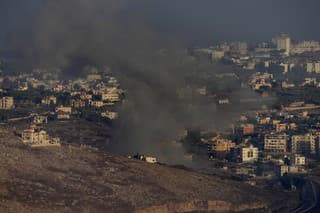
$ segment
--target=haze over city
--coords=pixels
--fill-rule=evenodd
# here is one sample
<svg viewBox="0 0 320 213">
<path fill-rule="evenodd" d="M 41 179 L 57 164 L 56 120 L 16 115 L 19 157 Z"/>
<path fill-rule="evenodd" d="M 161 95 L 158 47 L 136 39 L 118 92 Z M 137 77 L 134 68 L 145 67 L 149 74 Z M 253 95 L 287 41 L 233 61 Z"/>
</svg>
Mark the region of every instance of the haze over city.
<svg viewBox="0 0 320 213">
<path fill-rule="evenodd" d="M 0 212 L 233 212 L 318 212 L 320 205 L 320 31 L 318 27 L 320 2 L 316 0 L 241 0 L 163 1 L 141 0 L 137 1 L 127 0 L 2 0 L 0 10 L 0 147 L 3 156 L 0 160 Z"/>
</svg>

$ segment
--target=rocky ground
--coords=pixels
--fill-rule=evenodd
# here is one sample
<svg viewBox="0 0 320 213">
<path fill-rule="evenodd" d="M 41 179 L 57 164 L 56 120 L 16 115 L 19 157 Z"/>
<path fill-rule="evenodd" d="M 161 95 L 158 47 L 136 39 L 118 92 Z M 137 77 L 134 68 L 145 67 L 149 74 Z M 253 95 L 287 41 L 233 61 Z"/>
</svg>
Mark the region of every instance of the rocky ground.
<svg viewBox="0 0 320 213">
<path fill-rule="evenodd" d="M 14 135 L 12 128 L 5 126 L 0 126 L 0 212 L 135 212 L 181 212 L 214 211 L 248 211 L 248 209 L 258 209 L 263 212 L 271 209 L 286 212 L 299 204 L 296 195 L 287 193 L 266 191 L 238 182 L 162 165 L 154 165 L 111 154 L 94 151 L 89 149 L 66 145 L 60 148 L 40 149 L 33 149 L 22 144 L 19 138 Z"/>
</svg>

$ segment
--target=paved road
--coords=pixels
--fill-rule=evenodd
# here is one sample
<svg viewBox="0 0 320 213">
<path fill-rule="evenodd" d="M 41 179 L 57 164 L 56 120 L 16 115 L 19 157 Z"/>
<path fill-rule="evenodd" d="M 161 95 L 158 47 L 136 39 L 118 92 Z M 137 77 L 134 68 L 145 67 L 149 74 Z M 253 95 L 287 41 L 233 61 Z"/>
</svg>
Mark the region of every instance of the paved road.
<svg viewBox="0 0 320 213">
<path fill-rule="evenodd" d="M 295 213 L 299 213 L 316 212 L 320 212 L 320 181 L 314 180 L 307 180 L 307 181 L 302 191 L 303 200 L 304 200 L 303 204 L 298 208 L 293 212 Z"/>
</svg>

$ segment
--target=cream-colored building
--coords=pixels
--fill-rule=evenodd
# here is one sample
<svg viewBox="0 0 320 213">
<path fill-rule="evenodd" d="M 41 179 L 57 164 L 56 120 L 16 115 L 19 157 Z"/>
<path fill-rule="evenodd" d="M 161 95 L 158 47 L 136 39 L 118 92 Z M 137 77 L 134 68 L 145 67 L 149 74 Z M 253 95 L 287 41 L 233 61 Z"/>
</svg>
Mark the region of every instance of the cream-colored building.
<svg viewBox="0 0 320 213">
<path fill-rule="evenodd" d="M 291 38 L 287 35 L 289 34 L 281 33 L 280 34 L 276 36 L 273 40 L 274 44 L 275 43 L 277 50 L 284 50 L 286 55 L 289 55 L 290 54 L 291 46 Z"/>
<path fill-rule="evenodd" d="M 264 140 L 264 148 L 265 152 L 272 154 L 283 154 L 287 152 L 287 135 L 285 134 L 266 134 Z"/>
<path fill-rule="evenodd" d="M 306 165 L 306 158 L 304 156 L 296 154 L 294 154 L 291 159 L 292 166 L 293 165 L 298 166 L 302 166 Z"/>
<path fill-rule="evenodd" d="M 107 112 L 103 112 L 102 111 L 101 116 L 107 118 L 111 120 L 116 120 L 114 119 L 118 118 L 118 113 L 117 112 L 105 111 Z"/>
<path fill-rule="evenodd" d="M 54 96 L 48 96 L 44 98 L 43 98 L 41 102 L 43 105 L 56 105 L 57 103 L 57 98 Z"/>
<path fill-rule="evenodd" d="M 102 100 L 105 101 L 116 102 L 120 101 L 120 95 L 117 93 L 105 93 L 101 95 Z"/>
<path fill-rule="evenodd" d="M 157 158 L 155 157 L 151 157 L 147 156 L 146 158 L 145 156 L 145 161 L 148 163 L 153 163 L 151 164 L 157 163 Z"/>
<path fill-rule="evenodd" d="M 212 60 L 215 60 L 213 61 L 218 60 L 219 60 L 224 57 L 225 52 L 222 50 L 213 50 L 211 54 Z"/>
<path fill-rule="evenodd" d="M 102 101 L 89 101 L 90 106 L 99 108 L 105 106 L 105 103 Z"/>
<path fill-rule="evenodd" d="M 217 139 L 213 141 L 213 145 L 212 147 L 213 151 L 218 152 L 228 152 L 233 148 L 237 145 L 236 144 L 230 140 L 221 138 L 217 138 Z"/>
<path fill-rule="evenodd" d="M 293 174 L 306 173 L 306 171 L 304 167 L 303 166 L 291 165 L 292 166 L 285 165 L 281 165 L 277 168 L 279 169 L 278 171 L 280 176 L 283 176 L 285 174 L 290 174 L 288 173 Z"/>
<path fill-rule="evenodd" d="M 253 162 L 258 160 L 259 154 L 259 149 L 257 147 L 253 147 L 252 145 L 249 147 L 245 147 L 241 148 L 241 158 L 242 162 Z"/>
<path fill-rule="evenodd" d="M 63 111 L 71 114 L 72 110 L 72 108 L 71 107 L 67 107 L 61 106 L 56 108 L 56 112 L 59 111 Z"/>
<path fill-rule="evenodd" d="M 308 62 L 306 65 L 306 69 L 308 73 L 314 73 L 312 72 L 316 73 L 320 73 L 320 62 Z"/>
<path fill-rule="evenodd" d="M 288 129 L 288 125 L 285 123 L 278 123 L 274 126 L 276 127 L 276 132 L 282 132 L 287 130 Z"/>
<path fill-rule="evenodd" d="M 0 100 L 0 109 L 9 110 L 9 109 L 13 109 L 14 107 L 14 101 L 13 97 L 7 96 L 3 97 Z"/>
<path fill-rule="evenodd" d="M 291 83 L 286 82 L 288 81 L 283 81 L 281 85 L 283 89 L 284 88 L 291 88 L 295 87 L 295 84 Z"/>
<path fill-rule="evenodd" d="M 29 127 L 31 128 L 25 129 L 22 133 L 22 139 L 23 143 L 30 145 L 32 147 L 36 147 L 55 146 L 59 146 L 61 145 L 60 140 L 59 138 L 53 138 L 48 135 L 46 131 L 39 129 L 38 129 L 34 126 Z"/>
<path fill-rule="evenodd" d="M 308 155 L 312 154 L 312 155 L 316 154 L 317 140 L 316 136 L 311 134 L 308 134 L 304 135 L 296 135 L 292 136 L 291 141 L 291 150 L 292 154 L 301 154 Z"/>
<path fill-rule="evenodd" d="M 295 54 L 300 54 L 306 52 L 320 51 L 320 42 L 318 41 L 302 41 L 297 43 L 293 45 L 292 44 L 291 52 Z"/>
<path fill-rule="evenodd" d="M 103 90 L 98 91 L 99 94 L 101 94 L 101 99 L 104 101 L 115 102 L 119 102 L 121 99 L 120 95 L 123 93 L 123 90 L 119 89 L 116 87 L 108 87 Z"/>
<path fill-rule="evenodd" d="M 65 107 L 61 106 L 56 108 L 56 113 L 57 117 L 59 120 L 66 119 L 70 119 L 71 111 L 72 113 L 72 108 L 70 107 Z"/>
<path fill-rule="evenodd" d="M 118 84 L 118 80 L 114 77 L 110 77 L 108 81 L 109 84 L 113 84 L 114 85 Z"/>
<path fill-rule="evenodd" d="M 281 63 L 280 66 L 283 67 L 284 71 L 283 73 L 287 73 L 289 70 L 289 64 L 283 63 Z"/>
</svg>

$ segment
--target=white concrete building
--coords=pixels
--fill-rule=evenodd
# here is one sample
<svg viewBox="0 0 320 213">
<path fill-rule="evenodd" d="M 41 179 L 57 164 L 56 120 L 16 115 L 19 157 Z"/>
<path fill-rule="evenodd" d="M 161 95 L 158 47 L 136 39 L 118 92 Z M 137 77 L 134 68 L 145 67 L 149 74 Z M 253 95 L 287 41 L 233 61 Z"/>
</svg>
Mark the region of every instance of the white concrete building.
<svg viewBox="0 0 320 213">
<path fill-rule="evenodd" d="M 301 155 L 296 154 L 292 156 L 291 160 L 291 164 L 297 166 L 302 166 L 306 165 L 306 159 L 305 157 Z"/>
<path fill-rule="evenodd" d="M 252 145 L 249 147 L 245 147 L 241 148 L 241 158 L 242 162 L 253 162 L 258 160 L 259 154 L 259 149 L 257 147 L 253 147 Z"/>
</svg>

